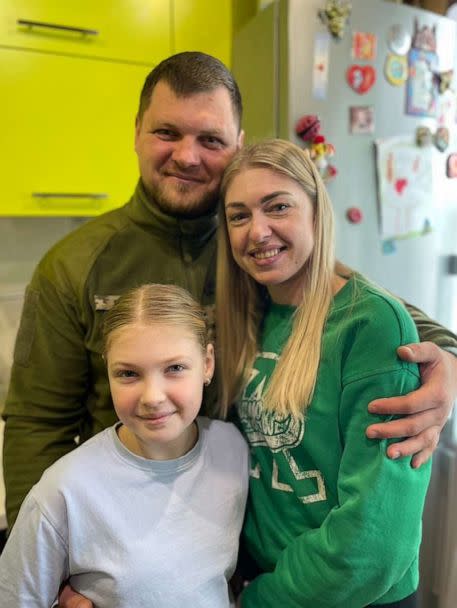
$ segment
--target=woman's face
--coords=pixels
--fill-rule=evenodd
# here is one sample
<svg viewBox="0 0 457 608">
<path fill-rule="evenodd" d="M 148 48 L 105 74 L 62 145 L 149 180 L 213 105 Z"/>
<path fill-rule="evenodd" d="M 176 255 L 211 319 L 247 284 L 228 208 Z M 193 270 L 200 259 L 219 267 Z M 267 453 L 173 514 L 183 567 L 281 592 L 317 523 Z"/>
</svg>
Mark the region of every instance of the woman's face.
<svg viewBox="0 0 457 608">
<path fill-rule="evenodd" d="M 306 271 L 306 266 L 314 247 L 314 216 L 312 203 L 309 197 L 297 182 L 272 170 L 264 168 L 249 168 L 244 170 L 235 177 L 228 188 L 225 199 L 225 211 L 232 253 L 237 264 L 254 279 L 259 283 L 266 286 L 273 300 L 278 303 L 296 305 L 301 303 Z"/>
</svg>

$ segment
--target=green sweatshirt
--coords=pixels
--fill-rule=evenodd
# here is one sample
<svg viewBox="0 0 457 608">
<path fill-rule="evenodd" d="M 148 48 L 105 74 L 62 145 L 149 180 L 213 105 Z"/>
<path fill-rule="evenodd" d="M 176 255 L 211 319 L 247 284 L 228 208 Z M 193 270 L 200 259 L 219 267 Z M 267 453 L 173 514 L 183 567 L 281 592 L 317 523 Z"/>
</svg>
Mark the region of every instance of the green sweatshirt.
<svg viewBox="0 0 457 608">
<path fill-rule="evenodd" d="M 149 282 L 177 284 L 187 289 L 202 303 L 214 305 L 214 269 L 216 217 L 214 213 L 201 218 L 182 220 L 162 213 L 146 195 L 140 181 L 131 200 L 124 206 L 101 216 L 85 224 L 58 243 L 47 253 L 37 268 L 28 288 L 15 350 L 11 381 L 4 412 L 6 423 L 4 459 L 8 525 L 12 526 L 23 498 L 47 467 L 75 446 L 75 436 L 83 440 L 116 422 L 116 416 L 112 405 L 104 362 L 101 356 L 101 329 L 104 313 L 125 290 Z"/>
<path fill-rule="evenodd" d="M 396 358 L 396 347 L 417 340 L 416 328 L 400 303 L 358 277 L 351 279 L 335 297 L 324 332 L 321 359 L 314 396 L 303 421 L 266 412 L 263 407 L 262 396 L 291 328 L 292 307 L 271 305 L 264 322 L 260 352 L 237 408 L 241 427 L 251 446 L 252 462 L 250 489 L 244 532 L 246 546 L 264 573 L 257 577 L 242 593 L 242 608 L 361 608 L 370 604 L 395 602 L 413 593 L 418 583 L 418 554 L 421 537 L 421 516 L 430 473 L 430 463 L 417 470 L 411 469 L 409 457 L 395 462 L 386 457 L 386 441 L 367 440 L 363 431 L 373 421 L 366 404 L 375 398 L 405 394 L 419 386 L 418 367 Z"/>
</svg>

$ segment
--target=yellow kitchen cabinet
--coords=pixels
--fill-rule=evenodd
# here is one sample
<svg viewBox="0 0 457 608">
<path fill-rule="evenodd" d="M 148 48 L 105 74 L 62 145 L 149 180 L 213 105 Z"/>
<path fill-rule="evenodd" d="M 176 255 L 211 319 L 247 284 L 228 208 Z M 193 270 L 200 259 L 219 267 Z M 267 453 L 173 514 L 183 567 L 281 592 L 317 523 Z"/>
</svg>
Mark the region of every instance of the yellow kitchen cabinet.
<svg viewBox="0 0 457 608">
<path fill-rule="evenodd" d="M 207 0 L 174 0 L 172 4 L 173 8 L 173 42 L 174 52 L 193 50 L 201 51 L 215 56 L 230 67 L 231 61 L 232 17 L 231 0 L 219 0 L 215 2 Z"/>
<path fill-rule="evenodd" d="M 170 14 L 171 0 L 0 0 L 0 45 L 12 48 L 22 48 L 89 57 L 96 57 L 154 65 L 172 52 Z M 36 23 L 34 25 L 20 24 L 21 21 Z"/>
<path fill-rule="evenodd" d="M 3 94 L 0 98 L 0 116 L 2 116 L 1 185 L 0 216 L 85 216 L 95 215 L 124 203 L 132 193 L 138 176 L 136 157 L 134 153 L 134 122 L 140 90 L 150 67 L 92 60 L 2 48 L 0 52 L 0 76 Z"/>
</svg>

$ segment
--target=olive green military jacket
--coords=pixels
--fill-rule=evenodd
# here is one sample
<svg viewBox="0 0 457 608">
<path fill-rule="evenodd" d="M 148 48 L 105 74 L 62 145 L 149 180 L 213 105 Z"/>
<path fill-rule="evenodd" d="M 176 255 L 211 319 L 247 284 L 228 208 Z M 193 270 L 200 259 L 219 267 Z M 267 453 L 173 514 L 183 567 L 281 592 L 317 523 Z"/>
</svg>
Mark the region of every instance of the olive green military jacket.
<svg viewBox="0 0 457 608">
<path fill-rule="evenodd" d="M 204 305 L 213 306 L 216 216 L 215 212 L 202 218 L 180 219 L 164 214 L 148 199 L 140 181 L 131 200 L 124 206 L 88 222 L 56 244 L 40 262 L 27 289 L 22 317 L 16 343 L 11 380 L 4 411 L 6 426 L 4 450 L 4 466 L 7 495 L 7 515 L 9 527 L 13 524 L 23 498 L 47 467 L 82 441 L 115 422 L 116 418 L 110 398 L 108 381 L 102 356 L 101 327 L 104 313 L 125 290 L 149 282 L 177 284 L 187 289 Z"/>
</svg>

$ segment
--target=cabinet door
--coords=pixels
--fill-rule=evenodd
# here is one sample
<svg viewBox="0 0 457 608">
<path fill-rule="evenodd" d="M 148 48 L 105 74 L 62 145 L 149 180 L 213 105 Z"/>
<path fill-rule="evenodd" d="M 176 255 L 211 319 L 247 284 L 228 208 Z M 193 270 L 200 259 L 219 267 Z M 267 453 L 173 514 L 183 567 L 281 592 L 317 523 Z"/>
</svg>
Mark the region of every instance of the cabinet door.
<svg viewBox="0 0 457 608">
<path fill-rule="evenodd" d="M 27 48 L 83 56 L 100 57 L 153 65 L 171 53 L 170 0 L 0 0 L 0 45 L 18 48 Z M 28 21 L 43 25 L 21 25 L 18 21 Z M 81 28 L 73 30 L 67 28 Z"/>
<path fill-rule="evenodd" d="M 174 52 L 190 51 L 194 50 L 208 53 L 218 58 L 229 67 L 231 63 L 232 17 L 231 0 L 219 0 L 215 2 L 208 0 L 174 0 L 173 4 L 174 38 Z"/>
<path fill-rule="evenodd" d="M 2 196 L 0 206 L 0 214 L 14 216 L 86 216 L 95 215 L 126 202 L 134 189 L 138 176 L 136 157 L 134 153 L 134 124 L 141 87 L 150 68 L 8 49 L 0 49 L 0 76 L 5 94 L 0 97 L 0 114 L 3 118 L 2 131 Z"/>
</svg>

